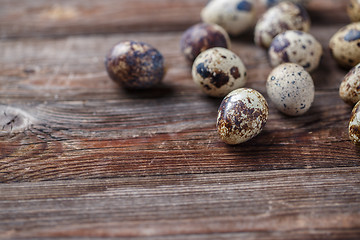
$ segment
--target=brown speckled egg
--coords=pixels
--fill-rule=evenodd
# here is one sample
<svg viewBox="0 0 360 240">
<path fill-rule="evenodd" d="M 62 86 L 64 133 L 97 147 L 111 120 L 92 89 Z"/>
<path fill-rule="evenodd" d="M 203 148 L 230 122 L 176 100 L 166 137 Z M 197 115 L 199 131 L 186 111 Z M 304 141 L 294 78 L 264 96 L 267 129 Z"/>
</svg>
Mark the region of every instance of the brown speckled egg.
<svg viewBox="0 0 360 240">
<path fill-rule="evenodd" d="M 340 85 L 339 92 L 340 97 L 342 98 L 344 102 L 348 103 L 349 105 L 353 105 L 357 103 L 360 99 L 360 64 L 358 64 L 349 71 L 344 78 Z"/>
<path fill-rule="evenodd" d="M 268 9 L 258 21 L 255 27 L 254 39 L 256 44 L 265 48 L 269 47 L 274 37 L 278 34 L 283 32 L 287 30 L 300 30 L 306 32 L 308 32 L 310 28 L 310 19 L 307 12 L 301 5 L 290 2 L 280 2 L 280 3 Z"/>
<path fill-rule="evenodd" d="M 360 63 L 360 22 L 356 22 L 345 26 L 335 33 L 330 40 L 329 45 L 330 50 L 332 55 L 339 65 L 346 68 L 350 68 Z"/>
<path fill-rule="evenodd" d="M 164 74 L 164 59 L 161 53 L 149 44 L 141 42 L 131 41 L 125 41 L 117 44 L 110 50 L 105 59 L 105 66 L 110 78 L 120 85 L 126 88 L 133 88 L 137 89 L 146 88 L 150 88 L 162 81 Z"/>
<path fill-rule="evenodd" d="M 352 142 L 356 144 L 360 145 L 360 100 L 354 107 L 352 111 L 348 129 L 349 131 L 349 137 Z"/>
<path fill-rule="evenodd" d="M 214 23 L 219 25 L 223 27 L 229 34 L 234 35 L 238 35 L 242 33 L 248 29 L 253 25 L 255 18 L 255 8 L 252 0 L 213 0 L 204 7 L 201 12 L 201 16 L 203 21 L 209 23 Z"/>
<path fill-rule="evenodd" d="M 217 47 L 230 48 L 231 43 L 228 35 L 226 31 L 221 27 L 219 25 L 206 23 L 200 23 L 191 27 L 184 32 L 181 38 L 180 43 L 181 51 L 189 63 L 193 63 L 196 57 L 202 52 L 210 48 Z"/>
<path fill-rule="evenodd" d="M 352 22 L 356 22 L 360 21 L 360 0 L 350 0 L 348 3 L 347 7 L 347 11 L 348 15 L 350 18 Z"/>
<path fill-rule="evenodd" d="M 268 105 L 264 97 L 256 90 L 248 88 L 239 88 L 229 93 L 223 100 L 218 110 L 217 124 L 217 131 L 223 141 L 228 144 L 238 144 L 249 140 L 259 134 L 266 124 L 268 116 Z"/>
<path fill-rule="evenodd" d="M 294 116 L 301 115 L 308 111 L 312 104 L 314 99 L 315 90 L 313 81 L 309 73 L 301 66 L 297 64 L 291 63 L 285 63 L 278 66 L 272 70 L 268 77 L 266 85 L 267 92 L 269 97 L 277 109 L 283 113 L 287 115 Z"/>
<path fill-rule="evenodd" d="M 223 97 L 230 92 L 235 89 L 242 87 L 246 84 L 247 75 L 246 74 L 246 69 L 242 61 L 236 54 L 229 50 L 224 48 L 217 47 L 209 49 L 201 53 L 195 60 L 192 67 L 192 76 L 194 81 L 207 95 L 215 97 Z"/>
<path fill-rule="evenodd" d="M 300 65 L 305 68 L 305 70 L 310 72 L 317 68 L 319 64 L 322 54 L 322 46 L 311 34 L 296 30 L 289 30 L 277 35 L 273 40 L 269 49 L 269 54 L 271 65 L 274 67 L 286 62 L 296 63 Z"/>
</svg>

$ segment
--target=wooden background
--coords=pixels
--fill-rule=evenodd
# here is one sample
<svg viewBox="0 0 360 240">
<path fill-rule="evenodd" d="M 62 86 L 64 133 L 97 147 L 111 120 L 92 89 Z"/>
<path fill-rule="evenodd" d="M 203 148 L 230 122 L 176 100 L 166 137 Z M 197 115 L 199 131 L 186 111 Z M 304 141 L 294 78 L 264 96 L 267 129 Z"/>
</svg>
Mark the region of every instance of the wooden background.
<svg viewBox="0 0 360 240">
<path fill-rule="evenodd" d="M 238 146 L 227 146 L 219 140 L 215 127 L 217 109 L 222 99 L 207 98 L 192 82 L 190 69 L 179 52 L 179 38 L 186 28 L 200 21 L 199 13 L 207 0 L 114 0 L 98 1 L 0 0 L 0 239 L 39 238 L 43 239 L 84 238 L 163 239 L 360 239 L 360 149 L 349 141 L 347 131 L 351 108 L 338 97 L 338 87 L 346 71 L 339 68 L 329 54 L 327 46 L 330 37 L 342 26 L 349 23 L 345 10 L 346 1 L 330 0 L 312 1 L 308 7 L 313 23 L 311 32 L 324 46 L 324 55 L 320 68 L 312 74 L 316 89 L 315 101 L 309 112 L 299 117 L 287 117 L 279 113 L 269 101 L 270 115 L 264 131 L 251 141 Z M 106 52 L 117 42 L 128 39 L 145 41 L 159 49 L 165 57 L 168 70 L 162 85 L 150 91 L 125 91 L 108 79 L 103 62 Z M 232 39 L 232 50 L 242 58 L 248 70 L 248 87 L 255 88 L 267 97 L 264 84 L 271 69 L 268 62 L 266 51 L 254 46 L 251 32 Z M 258 16 L 265 9 L 258 6 Z"/>
</svg>

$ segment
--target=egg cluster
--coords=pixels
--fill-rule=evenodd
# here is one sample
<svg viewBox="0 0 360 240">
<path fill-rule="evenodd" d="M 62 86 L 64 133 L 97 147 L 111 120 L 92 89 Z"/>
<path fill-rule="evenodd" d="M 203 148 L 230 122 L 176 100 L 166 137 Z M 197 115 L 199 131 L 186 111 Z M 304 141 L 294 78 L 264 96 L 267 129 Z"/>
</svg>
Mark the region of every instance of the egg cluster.
<svg viewBox="0 0 360 240">
<path fill-rule="evenodd" d="M 267 121 L 269 113 L 269 106 L 263 95 L 255 89 L 247 88 L 247 69 L 242 59 L 236 53 L 231 50 L 231 37 L 237 37 L 249 31 L 254 31 L 254 43 L 268 52 L 269 63 L 273 68 L 266 81 L 266 93 L 275 108 L 282 113 L 289 116 L 298 116 L 304 114 L 311 108 L 315 94 L 315 88 L 311 73 L 317 69 L 320 63 L 323 52 L 323 47 L 316 38 L 309 33 L 311 26 L 311 20 L 305 8 L 310 0 L 262 0 L 262 2 L 250 0 L 210 0 L 200 13 L 202 22 L 189 27 L 183 34 L 180 40 L 180 49 L 186 61 L 191 67 L 191 73 L 195 84 L 201 89 L 204 94 L 214 97 L 223 98 L 218 110 L 216 125 L 221 140 L 228 144 L 238 144 L 246 141 L 258 135 L 263 129 Z M 352 68 L 340 84 L 339 95 L 347 103 L 355 106 L 351 114 L 351 119 L 349 123 L 349 137 L 355 143 L 360 144 L 360 24 L 360 0 L 350 0 L 347 11 L 352 23 L 340 29 L 329 41 L 329 48 L 332 56 L 341 67 Z M 159 51 L 147 43 L 132 41 L 119 42 L 112 48 L 105 58 L 105 64 L 109 77 L 125 88 L 150 88 L 160 83 L 165 74 L 164 59 Z M 268 8 L 257 21 L 255 10 L 260 2 Z"/>
<path fill-rule="evenodd" d="M 355 144 L 360 145 L 360 21 L 360 0 L 350 0 L 347 7 L 347 12 L 350 19 L 353 23 L 348 24 L 337 31 L 330 40 L 329 45 L 330 51 L 333 57 L 340 66 L 346 69 L 352 68 L 348 72 L 344 77 L 339 88 L 339 95 L 343 101 L 353 107 L 353 109 L 350 115 L 350 119 L 348 127 L 348 132 L 350 140 Z"/>
</svg>

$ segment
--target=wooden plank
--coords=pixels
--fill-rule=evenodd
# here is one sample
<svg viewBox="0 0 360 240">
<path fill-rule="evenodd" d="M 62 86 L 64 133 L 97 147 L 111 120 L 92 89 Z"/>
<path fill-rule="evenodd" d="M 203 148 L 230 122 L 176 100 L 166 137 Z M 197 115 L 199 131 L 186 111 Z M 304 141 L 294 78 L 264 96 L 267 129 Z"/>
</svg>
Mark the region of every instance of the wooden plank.
<svg viewBox="0 0 360 240">
<path fill-rule="evenodd" d="M 341 25 L 334 25 L 327 28 L 315 25 L 312 30 L 325 49 L 325 55 L 319 70 L 313 74 L 317 92 L 314 105 L 308 113 L 301 117 L 290 118 L 278 113 L 270 102 L 270 118 L 262 134 L 249 142 L 235 147 L 226 146 L 218 138 L 215 127 L 217 109 L 221 100 L 205 97 L 192 81 L 189 68 L 181 56 L 178 46 L 181 32 L 165 34 L 157 33 L 127 34 L 104 36 L 70 37 L 55 39 L 4 40 L 0 42 L 0 48 L 6 53 L 0 57 L 0 104 L 1 121 L 0 154 L 0 181 L 4 182 L 127 176 L 264 170 L 298 168 L 315 168 L 349 166 L 359 166 L 359 149 L 348 140 L 347 125 L 351 109 L 338 96 L 338 85 L 346 72 L 338 68 L 326 49 L 328 39 Z M 104 55 L 114 43 L 124 39 L 134 39 L 146 41 L 159 48 L 166 58 L 168 69 L 163 85 L 150 91 L 131 92 L 119 89 L 106 75 L 103 64 Z M 265 51 L 253 46 L 251 35 L 245 38 L 233 40 L 233 50 L 240 55 L 249 70 L 249 80 L 247 86 L 257 89 L 266 96 L 265 81 L 270 70 Z"/>
<path fill-rule="evenodd" d="M 174 31 L 183 30 L 189 26 L 200 21 L 200 12 L 207 2 L 207 0 L 185 0 L 181 1 L 165 0 L 106 0 L 100 1 L 90 0 L 86 1 L 76 0 L 64 0 L 60 1 L 54 0 L 34 0 L 30 1 L 22 0 L 0 0 L 0 38 L 34 37 L 47 36 L 57 36 L 87 34 L 117 33 L 124 32 Z M 327 23 L 329 19 L 336 23 L 346 24 L 349 20 L 345 13 L 345 9 L 346 1 L 330 0 L 319 0 L 315 1 L 311 1 L 307 8 L 313 20 L 317 22 Z M 257 15 L 260 16 L 265 10 L 262 0 L 255 0 L 256 5 Z"/>
<path fill-rule="evenodd" d="M 132 108 L 125 107 L 117 108 L 122 103 L 114 99 L 104 111 L 97 111 L 94 117 L 93 111 L 84 110 L 81 101 L 38 106 L 34 107 L 38 113 L 34 114 L 41 123 L 36 123 L 23 132 L 1 137 L 1 181 L 24 181 L 125 176 L 241 171 L 299 168 L 311 168 L 345 166 L 359 166 L 359 151 L 348 139 L 346 132 L 347 114 L 346 109 L 337 107 L 335 112 L 323 105 L 315 105 L 309 115 L 294 120 L 272 113 L 266 128 L 262 134 L 253 140 L 240 146 L 230 147 L 220 142 L 215 131 L 216 105 L 212 102 L 203 102 L 189 107 L 190 102 L 184 104 L 174 103 L 171 98 L 165 106 L 157 100 L 143 99 L 161 106 L 144 113 L 148 107 L 141 103 L 135 103 Z M 90 109 L 103 108 L 103 101 L 91 101 L 88 105 Z M 317 96 L 323 102 L 331 102 L 334 96 L 329 95 Z M 158 119 L 152 114 L 166 112 L 168 116 Z M 198 99 L 184 96 L 190 101 L 196 101 Z M 199 112 L 198 107 L 209 109 Z M 179 110 L 187 113 L 179 115 Z M 132 115 L 127 115 L 130 110 Z"/>
<path fill-rule="evenodd" d="M 0 225 L 0 238 L 5 239 L 30 238 L 60 238 L 71 237 L 75 238 L 90 237 L 97 238 L 118 237 L 140 239 L 272 239 L 358 239 L 360 232 L 360 167 L 347 168 L 273 171 L 263 172 L 216 174 L 200 174 L 148 177 L 141 178 L 137 177 L 110 179 L 99 179 L 76 181 L 59 181 L 0 185 Z"/>
<path fill-rule="evenodd" d="M 180 1 L 162 0 L 132 0 L 78 1 L 66 0 L 62 1 L 50 0 L 20 1 L 2 0 L 0 3 L 1 7 L 0 14 L 0 36 L 3 38 L 10 38 L 26 36 L 46 36 L 74 34 L 90 34 L 147 31 L 172 31 L 181 29 L 194 23 L 200 21 L 199 11 L 205 4 L 207 0 L 199 0 L 195 1 L 189 0 Z"/>
</svg>

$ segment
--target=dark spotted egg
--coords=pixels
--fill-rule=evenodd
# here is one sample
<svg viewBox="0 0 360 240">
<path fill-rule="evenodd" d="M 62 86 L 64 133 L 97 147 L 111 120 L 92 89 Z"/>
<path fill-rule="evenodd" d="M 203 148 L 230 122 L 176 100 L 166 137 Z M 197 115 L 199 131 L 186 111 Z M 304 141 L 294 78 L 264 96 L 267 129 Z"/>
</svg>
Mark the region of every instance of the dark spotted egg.
<svg viewBox="0 0 360 240">
<path fill-rule="evenodd" d="M 348 15 L 350 18 L 352 22 L 356 22 L 360 21 L 360 0 L 350 0 L 348 3 L 347 7 L 347 11 Z"/>
<path fill-rule="evenodd" d="M 274 38 L 268 51 L 271 64 L 274 67 L 286 62 L 296 63 L 304 67 L 307 71 L 311 72 L 318 67 L 322 54 L 322 46 L 311 34 L 296 30 L 288 30 L 280 34 L 279 34 Z"/>
<path fill-rule="evenodd" d="M 266 87 L 267 93 L 269 97 L 277 109 L 286 115 L 295 116 L 301 115 L 308 111 L 312 104 L 314 99 L 315 90 L 313 81 L 309 73 L 301 66 L 297 64 L 293 63 L 285 63 L 280 65 L 273 69 L 269 75 L 266 83 Z"/>
<path fill-rule="evenodd" d="M 255 27 L 254 38 L 256 44 L 265 48 L 269 47 L 274 37 L 278 34 L 283 32 L 287 30 L 298 30 L 308 32 L 310 28 L 310 19 L 307 12 L 301 5 L 286 1 L 287 2 L 282 2 L 268 9 L 258 21 Z"/>
<path fill-rule="evenodd" d="M 192 64 L 196 57 L 202 52 L 210 48 L 217 47 L 230 48 L 231 43 L 227 32 L 220 26 L 216 24 L 203 23 L 199 23 L 187 29 L 182 35 L 180 42 L 181 51 L 187 61 Z"/>
<path fill-rule="evenodd" d="M 204 7 L 201 12 L 201 17 L 204 22 L 217 24 L 223 27 L 229 34 L 234 35 L 238 35 L 249 29 L 254 24 L 255 18 L 255 8 L 254 4 L 252 0 L 213 0 Z"/>
<path fill-rule="evenodd" d="M 360 100 L 354 107 L 352 111 L 348 129 L 349 133 L 349 137 L 352 142 L 358 145 L 360 145 Z"/>
<path fill-rule="evenodd" d="M 164 59 L 161 53 L 156 49 L 147 43 L 132 41 L 125 41 L 117 44 L 110 50 L 105 59 L 105 66 L 108 74 L 113 81 L 126 88 L 150 88 L 162 81 L 164 74 Z"/>
<path fill-rule="evenodd" d="M 256 90 L 248 88 L 239 88 L 229 93 L 223 100 L 218 110 L 217 124 L 217 130 L 220 137 L 226 144 L 237 144 L 245 142 L 258 135 L 264 127 L 268 118 L 268 105 L 264 97 Z"/>
<path fill-rule="evenodd" d="M 341 83 L 339 89 L 339 94 L 343 101 L 349 104 L 349 105 L 353 105 L 357 103 L 360 99 L 360 63 L 354 67 L 346 74 Z"/>
<path fill-rule="evenodd" d="M 192 76 L 194 81 L 207 95 L 215 97 L 223 97 L 230 92 L 235 89 L 242 87 L 246 84 L 247 75 L 246 74 L 246 69 L 242 61 L 236 54 L 229 50 L 224 48 L 216 47 L 207 50 L 201 53 L 195 60 L 192 67 Z"/>
<path fill-rule="evenodd" d="M 343 27 L 332 36 L 329 43 L 329 47 L 332 55 L 338 64 L 346 68 L 350 68 L 360 63 L 360 22 L 355 22 L 357 23 L 352 23 Z"/>
</svg>

